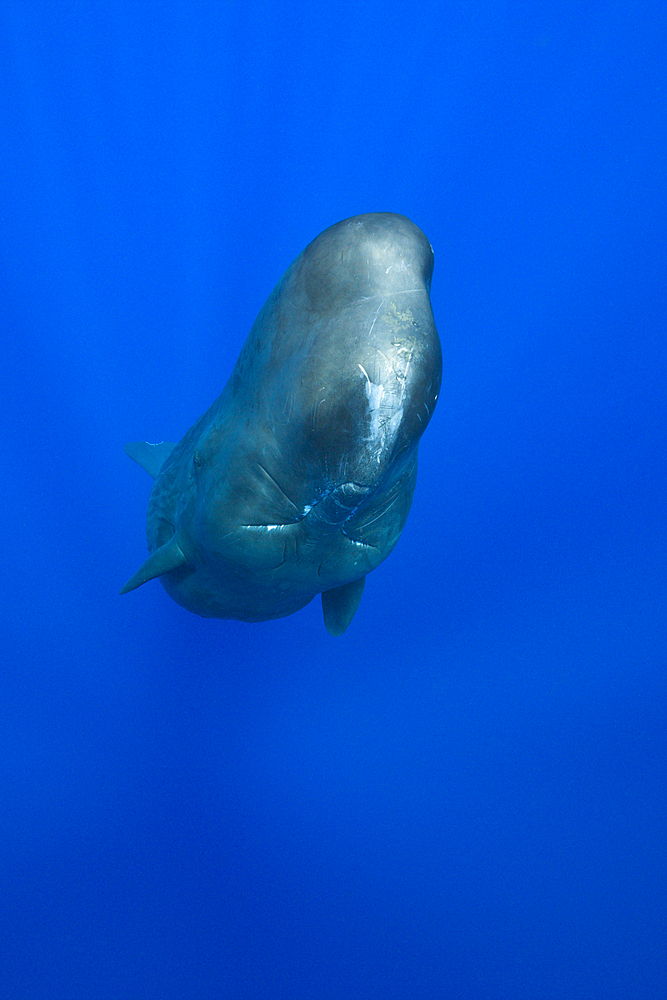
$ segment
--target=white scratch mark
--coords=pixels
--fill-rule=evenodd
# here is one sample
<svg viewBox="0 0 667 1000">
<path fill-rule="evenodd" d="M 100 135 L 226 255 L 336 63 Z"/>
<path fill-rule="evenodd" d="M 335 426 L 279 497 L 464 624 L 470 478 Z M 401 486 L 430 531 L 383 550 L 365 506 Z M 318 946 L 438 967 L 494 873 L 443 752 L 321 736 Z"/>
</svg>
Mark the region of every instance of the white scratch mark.
<svg viewBox="0 0 667 1000">
<path fill-rule="evenodd" d="M 382 298 L 374 317 L 369 331 L 369 338 L 372 333 L 380 311 L 386 299 Z"/>
</svg>

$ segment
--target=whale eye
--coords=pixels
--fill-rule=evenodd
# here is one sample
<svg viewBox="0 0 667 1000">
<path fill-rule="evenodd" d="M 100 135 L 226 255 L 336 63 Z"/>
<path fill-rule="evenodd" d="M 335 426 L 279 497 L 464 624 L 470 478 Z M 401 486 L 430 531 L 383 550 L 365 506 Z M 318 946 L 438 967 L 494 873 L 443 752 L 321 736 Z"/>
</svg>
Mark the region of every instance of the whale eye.
<svg viewBox="0 0 667 1000">
<path fill-rule="evenodd" d="M 200 468 L 201 466 L 201 460 L 198 452 L 195 452 L 193 458 L 194 464 L 196 468 Z"/>
</svg>

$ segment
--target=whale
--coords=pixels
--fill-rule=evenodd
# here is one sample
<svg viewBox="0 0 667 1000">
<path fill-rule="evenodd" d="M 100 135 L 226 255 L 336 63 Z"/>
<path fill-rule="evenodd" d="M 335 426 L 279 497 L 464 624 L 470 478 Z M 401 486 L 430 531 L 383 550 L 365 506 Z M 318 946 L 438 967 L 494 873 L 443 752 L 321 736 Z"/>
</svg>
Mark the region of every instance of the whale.
<svg viewBox="0 0 667 1000">
<path fill-rule="evenodd" d="M 343 220 L 319 234 L 288 267 L 258 314 L 222 393 L 179 442 L 131 442 L 124 451 L 154 478 L 145 521 L 149 556 L 119 592 L 125 594 L 156 578 L 176 603 L 199 616 L 255 622 L 279 618 L 297 612 L 320 593 L 326 630 L 335 637 L 346 631 L 359 606 L 366 578 L 392 552 L 406 523 L 415 490 L 419 442 L 434 412 L 441 386 L 442 354 L 430 299 L 434 252 L 425 234 L 405 216 L 392 213 L 370 213 Z"/>
</svg>

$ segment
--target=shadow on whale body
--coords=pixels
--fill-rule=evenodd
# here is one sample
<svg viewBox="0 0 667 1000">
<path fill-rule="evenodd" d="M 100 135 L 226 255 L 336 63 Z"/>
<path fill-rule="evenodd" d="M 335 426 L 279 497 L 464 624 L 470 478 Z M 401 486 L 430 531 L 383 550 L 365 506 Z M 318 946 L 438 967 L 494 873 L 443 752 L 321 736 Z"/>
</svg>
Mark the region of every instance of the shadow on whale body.
<svg viewBox="0 0 667 1000">
<path fill-rule="evenodd" d="M 434 255 L 425 234 L 406 218 L 392 213 L 372 213 L 345 220 L 324 231 L 297 257 L 273 290 L 254 323 L 223 393 L 177 444 L 131 443 L 125 452 L 155 478 L 147 510 L 148 559 L 121 590 L 121 595 L 158 576 L 174 601 L 198 615 L 253 622 L 282 617 L 301 609 L 321 592 L 325 625 L 332 635 L 342 635 L 358 608 L 366 576 L 390 554 L 405 526 L 416 482 L 418 442 L 433 413 L 441 383 L 441 352 L 429 297 Z"/>
</svg>

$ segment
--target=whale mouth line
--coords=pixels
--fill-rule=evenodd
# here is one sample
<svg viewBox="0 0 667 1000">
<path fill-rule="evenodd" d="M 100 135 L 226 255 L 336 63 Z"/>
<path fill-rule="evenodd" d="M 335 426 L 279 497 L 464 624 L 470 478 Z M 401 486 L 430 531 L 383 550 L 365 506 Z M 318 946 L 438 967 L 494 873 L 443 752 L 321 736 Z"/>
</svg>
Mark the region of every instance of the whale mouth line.
<svg viewBox="0 0 667 1000">
<path fill-rule="evenodd" d="M 353 538 L 347 534 L 342 528 L 341 533 L 347 541 L 357 546 L 369 549 L 377 549 L 378 547 L 369 543 L 364 542 Z"/>
<path fill-rule="evenodd" d="M 299 522 L 286 522 L 288 523 L 268 524 L 244 524 L 239 526 L 243 528 L 261 531 L 270 531 L 282 528 L 292 527 Z"/>
<path fill-rule="evenodd" d="M 244 524 L 239 527 L 253 531 L 267 533 L 276 530 L 295 527 L 300 522 L 290 522 L 278 524 Z M 341 528 L 341 534 L 347 541 L 356 546 L 367 549 L 376 550 L 378 546 L 354 538 L 347 534 L 343 528 Z"/>
</svg>

